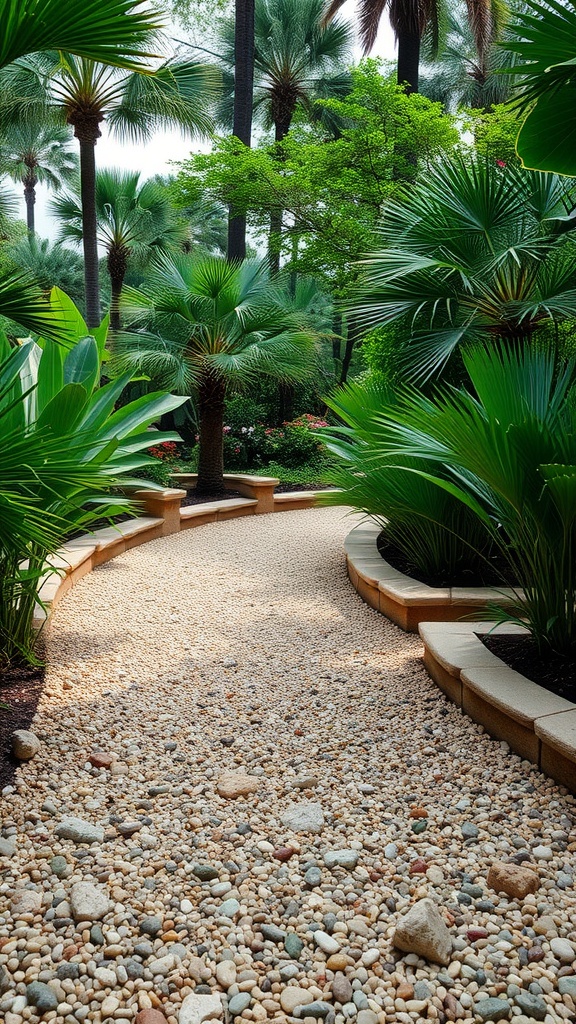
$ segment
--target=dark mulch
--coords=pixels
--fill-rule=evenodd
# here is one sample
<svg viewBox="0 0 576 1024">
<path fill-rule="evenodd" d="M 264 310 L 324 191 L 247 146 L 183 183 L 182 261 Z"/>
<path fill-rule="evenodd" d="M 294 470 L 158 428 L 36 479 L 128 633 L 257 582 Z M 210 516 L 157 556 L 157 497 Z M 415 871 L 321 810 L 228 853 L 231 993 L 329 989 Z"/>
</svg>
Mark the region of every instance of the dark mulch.
<svg viewBox="0 0 576 1024">
<path fill-rule="evenodd" d="M 316 483 L 309 484 L 299 484 L 283 483 L 277 486 L 274 490 L 275 494 L 295 492 L 301 492 L 325 490 L 332 489 L 332 485 L 319 483 Z"/>
<path fill-rule="evenodd" d="M 422 571 L 400 550 L 388 541 L 384 531 L 377 537 L 377 548 L 382 558 L 399 571 L 410 577 L 431 587 L 474 587 L 489 586 L 497 588 L 512 586 L 509 565 L 496 553 L 488 559 L 481 573 L 476 572 L 464 567 L 451 575 L 447 573 L 432 575 L 427 574 Z"/>
<path fill-rule="evenodd" d="M 549 691 L 570 701 L 576 703 L 576 656 L 570 658 L 562 657 L 551 652 L 543 655 L 539 653 L 535 641 L 526 637 L 500 636 L 493 635 L 479 635 L 485 646 L 508 666 Z"/>
<path fill-rule="evenodd" d="M 0 788 L 11 783 L 18 763 L 11 755 L 11 736 L 16 729 L 29 729 L 35 714 L 44 684 L 44 667 L 14 667 L 0 673 L 0 703 L 9 705 L 9 709 L 0 708 Z"/>
<path fill-rule="evenodd" d="M 182 507 L 234 498 L 240 498 L 244 496 L 235 490 L 227 489 L 218 492 L 197 494 L 195 488 L 187 490 L 186 498 L 182 499 L 181 506 Z"/>
</svg>

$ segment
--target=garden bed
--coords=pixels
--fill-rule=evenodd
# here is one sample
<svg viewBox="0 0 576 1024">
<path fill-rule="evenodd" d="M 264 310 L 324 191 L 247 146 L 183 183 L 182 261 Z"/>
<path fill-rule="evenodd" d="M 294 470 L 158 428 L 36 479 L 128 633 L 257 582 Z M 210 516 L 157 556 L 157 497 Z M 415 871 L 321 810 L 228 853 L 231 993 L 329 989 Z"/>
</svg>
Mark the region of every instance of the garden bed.
<svg viewBox="0 0 576 1024">
<path fill-rule="evenodd" d="M 377 543 L 382 527 L 367 519 L 348 534 L 345 544 L 348 574 L 352 584 L 366 603 L 389 618 L 406 631 L 415 632 L 422 621 L 456 621 L 471 615 L 477 615 L 479 610 L 494 602 L 504 604 L 512 599 L 513 593 L 510 589 L 481 586 L 453 586 L 433 587 L 410 576 L 396 568 L 384 559 L 379 552 Z"/>
<path fill-rule="evenodd" d="M 576 793 L 576 703 L 548 690 L 506 664 L 491 651 L 484 641 L 488 632 L 494 640 L 513 640 L 515 646 L 529 639 L 527 632 L 512 624 L 496 626 L 492 622 L 422 622 L 419 630 L 424 646 L 424 662 L 430 675 L 444 693 L 476 722 L 480 724 L 493 736 L 508 743 L 511 749 L 524 758 L 539 766 L 545 773 Z"/>
<path fill-rule="evenodd" d="M 34 718 L 44 684 L 45 673 L 43 666 L 13 666 L 0 673 L 0 704 L 8 706 L 0 708 L 0 790 L 11 783 L 16 769 L 19 763 L 11 756 L 11 736 L 15 730 L 28 730 Z"/>
</svg>

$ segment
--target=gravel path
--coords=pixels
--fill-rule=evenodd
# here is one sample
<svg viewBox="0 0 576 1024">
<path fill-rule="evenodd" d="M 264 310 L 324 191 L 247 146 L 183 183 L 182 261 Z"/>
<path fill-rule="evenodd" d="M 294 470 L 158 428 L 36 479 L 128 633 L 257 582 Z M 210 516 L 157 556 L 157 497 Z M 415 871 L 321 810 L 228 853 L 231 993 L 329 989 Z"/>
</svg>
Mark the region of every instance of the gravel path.
<svg viewBox="0 0 576 1024">
<path fill-rule="evenodd" d="M 37 756 L 18 771 L 15 786 L 4 789 L 0 899 L 0 1016 L 9 1024 L 42 1019 L 60 1023 L 191 1024 L 218 1017 L 365 1023 L 459 1020 L 574 1021 L 576 925 L 574 799 L 482 731 L 444 699 L 422 670 L 419 639 L 405 635 L 361 602 L 345 578 L 342 541 L 351 524 L 339 510 L 313 510 L 215 524 L 147 544 L 94 571 L 66 597 L 53 619 L 47 686 L 33 727 L 43 743 Z M 535 889 L 522 900 L 494 890 L 487 878 L 494 861 L 504 861 Z M 404 941 L 412 953 L 394 949 L 395 928 L 413 905 L 429 915 L 429 935 L 419 925 Z M 417 956 L 428 935 L 427 959 Z"/>
</svg>

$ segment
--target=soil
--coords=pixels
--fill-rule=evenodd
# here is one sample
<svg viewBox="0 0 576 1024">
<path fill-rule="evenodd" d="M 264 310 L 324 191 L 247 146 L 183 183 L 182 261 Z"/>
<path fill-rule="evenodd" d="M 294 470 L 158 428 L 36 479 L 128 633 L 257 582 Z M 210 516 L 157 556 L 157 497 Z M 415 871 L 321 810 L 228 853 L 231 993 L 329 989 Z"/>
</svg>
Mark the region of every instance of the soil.
<svg viewBox="0 0 576 1024">
<path fill-rule="evenodd" d="M 570 701 L 576 703 L 576 653 L 571 657 L 560 656 L 552 652 L 540 654 L 535 641 L 525 636 L 521 637 L 490 635 L 478 635 L 485 646 L 508 666 L 549 691 Z"/>
<path fill-rule="evenodd" d="M 14 731 L 20 729 L 29 729 L 34 717 L 44 684 L 44 667 L 11 667 L 0 674 L 0 703 L 9 706 L 7 711 L 4 707 L 0 708 L 0 789 L 13 781 L 15 771 L 19 763 L 11 756 L 11 736 Z"/>
<path fill-rule="evenodd" d="M 274 493 L 277 494 L 295 492 L 301 492 L 325 490 L 332 489 L 332 485 L 319 483 L 307 484 L 299 484 L 283 483 L 274 488 Z"/>
<path fill-rule="evenodd" d="M 444 574 L 429 575 L 419 570 L 409 558 L 394 545 L 388 541 L 384 531 L 377 537 L 377 548 L 382 558 L 399 571 L 410 577 L 431 587 L 476 587 L 487 586 L 501 588 L 515 585 L 510 578 L 510 570 L 508 564 L 497 554 L 493 555 L 485 564 L 484 570 L 480 573 L 469 569 L 463 568 L 452 575 Z"/>
<path fill-rule="evenodd" d="M 185 507 L 193 505 L 212 502 L 226 499 L 239 498 L 244 497 L 238 491 L 229 489 L 212 493 L 207 493 L 197 494 L 195 488 L 187 490 L 186 498 L 182 499 L 181 507 Z"/>
</svg>

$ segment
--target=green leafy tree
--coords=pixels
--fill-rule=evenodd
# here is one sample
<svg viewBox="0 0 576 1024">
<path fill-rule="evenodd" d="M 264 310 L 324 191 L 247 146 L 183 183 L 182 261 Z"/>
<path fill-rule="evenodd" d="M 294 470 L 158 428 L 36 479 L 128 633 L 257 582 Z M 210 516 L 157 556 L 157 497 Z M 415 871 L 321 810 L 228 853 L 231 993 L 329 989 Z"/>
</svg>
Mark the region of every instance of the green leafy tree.
<svg viewBox="0 0 576 1024">
<path fill-rule="evenodd" d="M 576 242 L 568 230 L 574 201 L 574 183 L 558 177 L 461 158 L 432 170 L 422 182 L 405 193 L 386 209 L 379 250 L 366 261 L 366 274 L 358 292 L 356 307 L 365 325 L 380 325 L 408 320 L 410 328 L 405 350 L 415 376 L 422 380 L 440 371 L 460 344 L 490 339 L 507 345 L 524 345 L 555 324 L 573 319 L 576 312 Z"/>
<path fill-rule="evenodd" d="M 98 242 L 105 251 L 111 289 L 110 326 L 115 331 L 120 330 L 120 297 L 129 266 L 146 267 L 155 252 L 181 246 L 188 234 L 183 221 L 176 214 L 165 188 L 155 180 L 140 182 L 140 173 L 116 169 L 104 169 L 96 173 L 96 201 Z M 61 223 L 59 242 L 72 241 L 80 245 L 83 238 L 83 224 L 81 199 L 78 191 L 56 198 L 52 204 L 52 211 Z"/>
<path fill-rule="evenodd" d="M 273 129 L 276 144 L 281 144 L 290 130 L 295 115 L 300 109 L 307 117 L 326 116 L 326 109 L 318 104 L 319 99 L 341 95 L 350 89 L 350 81 L 346 66 L 352 51 L 353 33 L 346 23 L 337 20 L 323 26 L 323 0 L 256 0 L 254 22 L 254 110 L 264 127 Z M 271 211 L 270 228 L 270 259 L 273 272 L 278 272 L 280 261 L 280 238 L 282 230 L 282 209 Z M 226 68 L 234 69 L 236 56 L 234 23 L 230 20 L 224 27 L 221 40 L 222 59 Z M 220 113 L 222 119 L 229 120 L 230 103 L 233 81 L 230 71 L 225 83 L 225 94 Z M 279 145 L 278 155 L 282 160 L 283 150 Z"/>
<path fill-rule="evenodd" d="M 115 360 L 118 370 L 137 369 L 145 372 L 162 387 L 167 386 L 177 392 L 196 395 L 199 424 L 199 456 L 197 493 L 215 493 L 223 490 L 223 434 L 225 399 L 228 392 L 246 385 L 264 375 L 277 380 L 296 381 L 307 376 L 312 368 L 313 340 L 309 316 L 297 308 L 290 295 L 271 285 L 267 269 L 261 262 L 247 260 L 240 264 L 214 258 L 195 261 L 187 256 L 159 256 L 140 293 L 126 289 L 125 311 L 127 323 L 145 331 L 124 336 L 122 354 Z"/>
<path fill-rule="evenodd" d="M 0 170 L 11 177 L 13 181 L 23 184 L 26 207 L 28 232 L 33 236 L 35 229 L 35 220 L 36 184 L 42 184 L 57 192 L 67 180 L 68 182 L 77 170 L 77 158 L 70 148 L 71 143 L 70 132 L 65 126 L 40 122 L 36 123 L 28 119 L 26 123 L 13 124 L 4 135 L 0 152 Z"/>
</svg>

